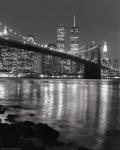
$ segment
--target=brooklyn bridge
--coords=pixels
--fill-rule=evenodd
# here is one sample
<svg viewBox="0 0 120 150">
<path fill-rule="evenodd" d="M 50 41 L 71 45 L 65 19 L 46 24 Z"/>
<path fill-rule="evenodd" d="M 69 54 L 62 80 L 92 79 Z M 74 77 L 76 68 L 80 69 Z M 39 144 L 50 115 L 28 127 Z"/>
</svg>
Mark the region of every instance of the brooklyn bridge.
<svg viewBox="0 0 120 150">
<path fill-rule="evenodd" d="M 57 49 L 51 46 L 41 44 L 37 44 L 35 41 L 27 40 L 30 38 L 24 38 L 26 37 L 16 33 L 11 30 L 8 30 L 5 26 L 4 28 L 0 33 L 0 70 L 1 74 L 2 74 L 6 72 L 10 76 L 14 75 L 15 76 L 24 76 L 25 72 L 27 74 L 34 74 L 35 76 L 42 77 L 53 77 L 51 78 L 58 77 L 71 77 L 89 79 L 93 79 L 110 78 L 119 77 L 120 75 L 120 70 L 112 65 L 108 56 L 107 55 L 107 51 L 105 54 L 104 50 L 106 47 L 106 45 L 102 46 L 94 43 L 95 44 L 86 45 L 76 54 L 72 54 L 68 52 L 64 51 L 60 51 Z"/>
</svg>

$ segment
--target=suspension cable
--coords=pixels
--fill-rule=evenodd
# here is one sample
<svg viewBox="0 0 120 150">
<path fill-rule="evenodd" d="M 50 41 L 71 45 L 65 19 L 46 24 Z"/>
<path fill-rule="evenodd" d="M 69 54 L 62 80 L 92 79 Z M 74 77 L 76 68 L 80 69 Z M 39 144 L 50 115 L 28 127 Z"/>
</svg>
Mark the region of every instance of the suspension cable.
<svg viewBox="0 0 120 150">
<path fill-rule="evenodd" d="M 99 46 L 95 46 L 86 50 L 80 51 L 80 53 L 82 53 L 90 51 L 98 47 Z"/>
</svg>

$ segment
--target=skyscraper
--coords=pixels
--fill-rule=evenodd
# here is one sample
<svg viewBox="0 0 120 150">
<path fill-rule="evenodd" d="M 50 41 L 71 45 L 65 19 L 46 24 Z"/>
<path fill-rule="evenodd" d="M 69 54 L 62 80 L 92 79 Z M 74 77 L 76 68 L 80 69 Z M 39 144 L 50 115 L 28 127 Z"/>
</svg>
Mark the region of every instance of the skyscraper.
<svg viewBox="0 0 120 150">
<path fill-rule="evenodd" d="M 59 60 L 54 59 L 56 58 L 51 55 L 43 55 L 42 64 L 42 73 L 47 75 L 50 76 L 54 75 L 55 72 L 57 68 L 56 67 L 56 62 Z M 48 44 L 48 48 L 51 48 L 56 49 L 56 45 L 54 44 Z"/>
<path fill-rule="evenodd" d="M 16 74 L 17 72 L 18 64 L 17 59 L 18 57 L 17 52 L 18 54 L 18 49 L 6 47 L 2 47 L 1 45 L 0 49 L 1 53 L 1 57 L 3 64 L 3 69 L 10 71 L 12 73 Z"/>
<path fill-rule="evenodd" d="M 104 60 L 106 57 L 108 60 L 108 47 L 106 42 L 105 40 L 103 47 L 103 52 L 102 50 L 103 56 Z"/>
<path fill-rule="evenodd" d="M 29 71 L 27 72 L 35 70 L 34 69 L 34 56 L 35 58 L 34 54 L 35 56 L 34 52 L 24 50 L 20 50 L 19 52 L 18 50 L 17 56 L 18 54 L 17 60 L 18 66 L 18 70 L 19 72 L 24 71 L 22 72 L 27 71 Z M 23 42 L 25 42 L 29 44 L 33 44 L 34 42 L 34 37 L 31 35 L 27 34 L 23 36 Z"/>
<path fill-rule="evenodd" d="M 57 49 L 61 51 L 64 51 L 65 45 L 66 34 L 65 25 L 57 25 Z"/>
<path fill-rule="evenodd" d="M 78 53 L 79 45 L 79 29 L 76 25 L 76 22 L 75 17 L 74 15 L 74 24 L 70 29 L 70 53 L 74 54 Z"/>
</svg>

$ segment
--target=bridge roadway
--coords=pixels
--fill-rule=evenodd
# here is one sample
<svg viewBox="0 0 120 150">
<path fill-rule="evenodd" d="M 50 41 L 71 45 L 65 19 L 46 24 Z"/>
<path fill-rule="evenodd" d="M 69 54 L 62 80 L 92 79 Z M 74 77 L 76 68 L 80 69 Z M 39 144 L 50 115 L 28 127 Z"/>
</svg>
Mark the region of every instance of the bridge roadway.
<svg viewBox="0 0 120 150">
<path fill-rule="evenodd" d="M 5 46 L 13 48 L 22 49 L 29 51 L 31 51 L 44 54 L 60 57 L 64 59 L 69 59 L 76 62 L 81 63 L 84 65 L 84 78 L 87 79 L 100 79 L 101 77 L 101 67 L 105 67 L 106 66 L 101 66 L 100 61 L 100 52 L 99 50 L 98 58 L 99 56 L 98 61 L 98 63 L 91 62 L 84 59 L 82 59 L 76 56 L 61 52 L 53 50 L 47 49 L 49 48 L 44 48 L 39 46 L 25 43 L 25 44 L 22 42 L 14 39 L 6 38 L 1 37 L 0 40 L 0 44 L 1 46 Z M 96 49 L 100 50 L 100 44 L 99 46 L 98 44 L 98 47 Z"/>
<path fill-rule="evenodd" d="M 1 46 L 5 46 L 19 49 L 23 49 L 29 51 L 31 51 L 44 54 L 55 56 L 63 58 L 72 60 L 76 62 L 79 62 L 85 65 L 91 65 L 89 64 L 93 65 L 97 65 L 95 63 L 88 61 L 84 59 L 82 59 L 76 56 L 61 52 L 53 50 L 50 50 L 50 49 L 37 46 L 35 45 L 25 43 L 27 44 L 24 44 L 23 42 L 11 39 L 0 38 L 0 44 Z"/>
</svg>

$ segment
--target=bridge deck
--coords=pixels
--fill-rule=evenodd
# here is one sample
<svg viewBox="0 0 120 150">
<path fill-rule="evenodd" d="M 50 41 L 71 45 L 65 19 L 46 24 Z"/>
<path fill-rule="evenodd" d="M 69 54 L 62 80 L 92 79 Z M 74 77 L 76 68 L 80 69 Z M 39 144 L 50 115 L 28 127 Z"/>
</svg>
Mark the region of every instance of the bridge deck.
<svg viewBox="0 0 120 150">
<path fill-rule="evenodd" d="M 6 46 L 14 48 L 23 49 L 29 51 L 31 51 L 44 54 L 55 56 L 60 57 L 64 59 L 64 58 L 67 59 L 74 60 L 72 61 L 83 63 L 85 65 L 96 65 L 95 63 L 88 61 L 84 59 L 82 59 L 76 56 L 61 52 L 57 51 L 50 50 L 47 48 L 39 47 L 35 45 L 25 44 L 22 42 L 15 40 L 0 38 L 0 45 L 2 46 Z"/>
</svg>

